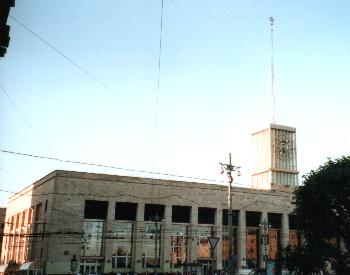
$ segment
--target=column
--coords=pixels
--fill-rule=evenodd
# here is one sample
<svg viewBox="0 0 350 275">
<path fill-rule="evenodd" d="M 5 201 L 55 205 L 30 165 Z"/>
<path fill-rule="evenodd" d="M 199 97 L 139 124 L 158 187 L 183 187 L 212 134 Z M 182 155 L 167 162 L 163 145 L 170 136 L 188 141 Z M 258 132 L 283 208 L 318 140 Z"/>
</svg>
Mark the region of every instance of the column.
<svg viewBox="0 0 350 275">
<path fill-rule="evenodd" d="M 215 252 L 216 258 L 216 268 L 217 270 L 221 270 L 223 268 L 222 263 L 222 208 L 218 206 L 216 210 L 216 226 L 215 237 L 219 238 L 219 242 L 217 244 Z"/>
<path fill-rule="evenodd" d="M 135 232 L 134 236 L 133 253 L 133 263 L 134 271 L 138 273 L 142 273 L 142 255 L 143 251 L 144 229 L 144 212 L 145 204 L 143 203 L 138 203 L 137 208 L 137 212 L 135 226 L 134 232 Z"/>
<path fill-rule="evenodd" d="M 165 207 L 164 220 L 162 231 L 161 246 L 161 260 L 160 258 L 161 264 L 161 268 L 162 272 L 170 272 L 170 261 L 171 245 L 170 241 L 171 237 L 172 226 L 171 228 L 172 222 L 172 205 L 166 205 Z"/>
<path fill-rule="evenodd" d="M 283 213 L 282 215 L 282 219 L 281 226 L 282 224 L 281 233 L 281 244 L 282 248 L 284 248 L 288 245 L 289 241 L 289 220 L 288 213 Z"/>
<path fill-rule="evenodd" d="M 238 252 L 237 250 L 238 258 L 238 268 L 244 268 L 246 265 L 246 233 L 247 235 L 246 228 L 246 211 L 244 210 L 240 210 L 239 213 L 237 240 Z"/>
<path fill-rule="evenodd" d="M 198 220 L 198 206 L 196 205 L 192 205 L 191 210 L 191 222 L 189 226 L 189 230 L 188 247 L 188 262 L 191 263 L 195 262 L 197 259 L 197 240 Z"/>
<path fill-rule="evenodd" d="M 268 258 L 269 251 L 269 247 L 266 238 L 266 243 L 260 241 L 261 240 L 263 240 L 263 236 L 264 234 L 268 234 L 269 227 L 268 222 L 268 216 L 267 212 L 262 212 L 261 214 L 260 221 L 259 238 L 260 236 L 259 244 L 260 244 L 259 249 L 259 258 L 258 260 L 260 269 L 261 268 L 265 268 L 265 265 L 264 256 L 267 252 L 267 256 Z M 267 222 L 267 229 L 265 233 L 264 231 L 264 223 L 265 219 Z"/>
<path fill-rule="evenodd" d="M 104 257 L 105 261 L 104 266 L 104 273 L 108 273 L 112 271 L 112 263 L 113 243 L 113 239 L 110 239 L 106 238 L 104 242 L 104 248 L 105 246 L 104 253 Z M 116 203 L 113 201 L 109 201 L 108 204 L 107 220 L 105 224 L 104 233 L 105 234 L 111 234 L 107 232 L 113 232 L 113 225 L 115 222 L 115 209 Z"/>
</svg>

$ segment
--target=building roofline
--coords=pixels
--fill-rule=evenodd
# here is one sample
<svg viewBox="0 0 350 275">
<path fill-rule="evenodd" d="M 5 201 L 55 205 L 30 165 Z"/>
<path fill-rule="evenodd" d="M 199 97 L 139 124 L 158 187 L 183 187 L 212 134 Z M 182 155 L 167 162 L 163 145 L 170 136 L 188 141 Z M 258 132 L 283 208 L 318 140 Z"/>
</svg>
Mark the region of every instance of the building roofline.
<svg viewBox="0 0 350 275">
<path fill-rule="evenodd" d="M 55 170 L 42 178 L 36 181 L 32 184 L 28 186 L 17 192 L 9 198 L 8 203 L 22 196 L 31 191 L 44 184 L 53 178 L 65 178 L 88 179 L 93 180 L 108 181 L 123 182 L 128 183 L 158 185 L 169 186 L 188 187 L 202 189 L 208 189 L 224 191 L 228 188 L 226 184 L 219 184 L 200 182 L 186 181 L 174 180 L 155 178 L 150 178 L 131 176 L 126 176 L 101 173 L 96 173 L 84 172 L 65 170 Z M 233 185 L 235 192 L 246 192 L 249 190 L 250 193 L 267 193 L 276 192 L 276 190 L 272 190 L 258 189 L 250 187 L 238 187 Z"/>
<path fill-rule="evenodd" d="M 286 126 L 284 125 L 270 124 L 270 128 L 273 129 L 284 130 L 292 132 L 296 132 L 296 128 L 294 127 Z"/>
<path fill-rule="evenodd" d="M 275 124 L 270 124 L 269 127 L 262 129 L 258 131 L 252 133 L 252 135 L 255 135 L 262 132 L 272 129 L 283 130 L 296 133 L 296 129 L 297 128 L 288 126 Z"/>
<path fill-rule="evenodd" d="M 18 198 L 35 189 L 41 185 L 45 183 L 55 177 L 57 173 L 57 170 L 55 170 L 40 179 L 29 185 L 12 195 L 8 198 L 8 202 L 10 202 Z"/>
</svg>

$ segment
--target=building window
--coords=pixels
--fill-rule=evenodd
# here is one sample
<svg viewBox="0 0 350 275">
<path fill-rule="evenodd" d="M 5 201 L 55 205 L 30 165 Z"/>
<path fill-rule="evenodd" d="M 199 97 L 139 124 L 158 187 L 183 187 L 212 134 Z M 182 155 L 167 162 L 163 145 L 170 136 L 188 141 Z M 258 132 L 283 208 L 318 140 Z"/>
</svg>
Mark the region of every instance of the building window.
<svg viewBox="0 0 350 275">
<path fill-rule="evenodd" d="M 21 226 L 24 227 L 25 225 L 25 223 L 27 211 L 23 211 L 22 214 Z"/>
<path fill-rule="evenodd" d="M 269 259 L 274 260 L 276 260 L 278 256 L 278 251 L 280 244 L 280 231 L 282 224 L 282 214 L 276 213 L 268 213 L 268 221 L 269 227 L 270 227 L 268 232 L 269 238 Z"/>
<path fill-rule="evenodd" d="M 136 221 L 137 205 L 136 203 L 121 202 L 117 202 L 116 204 L 115 211 L 115 220 L 121 220 Z"/>
<path fill-rule="evenodd" d="M 44 211 L 46 212 L 48 207 L 48 200 L 46 200 L 45 203 Z"/>
<path fill-rule="evenodd" d="M 89 219 L 104 220 L 107 218 L 108 206 L 108 201 L 87 200 L 86 200 L 85 202 L 84 217 L 85 219 Z"/>
<path fill-rule="evenodd" d="M 160 267 L 159 263 L 161 248 L 161 234 L 160 234 L 162 226 L 159 223 L 158 225 L 157 231 L 154 223 L 150 224 L 145 224 L 145 229 L 143 246 L 142 263 L 143 268 Z M 157 247 L 157 248 L 155 252 L 155 247 Z M 155 238 L 158 237 L 157 239 Z M 157 242 L 157 246 L 156 245 Z"/>
<path fill-rule="evenodd" d="M 215 222 L 215 208 L 211 208 L 199 207 L 198 210 L 198 224 L 214 224 Z"/>
<path fill-rule="evenodd" d="M 29 209 L 28 218 L 28 224 L 31 224 L 32 220 L 31 221 L 32 218 L 33 208 L 31 208 Z"/>
<path fill-rule="evenodd" d="M 164 217 L 164 210 L 165 206 L 164 205 L 152 204 L 145 204 L 144 221 L 154 221 L 155 216 L 157 215 L 159 218 L 159 220 L 162 220 Z"/>
<path fill-rule="evenodd" d="M 301 239 L 297 232 L 297 224 L 296 217 L 294 214 L 290 214 L 288 215 L 289 221 L 289 244 L 293 247 L 297 247 L 300 243 L 301 245 Z"/>
<path fill-rule="evenodd" d="M 15 217 L 13 216 L 11 217 L 10 226 L 10 230 L 12 231 L 14 227 Z"/>
<path fill-rule="evenodd" d="M 101 256 L 102 252 L 103 230 L 103 226 L 104 222 L 102 221 L 85 221 L 83 227 L 83 235 L 81 251 L 81 256 Z"/>
<path fill-rule="evenodd" d="M 20 214 L 17 214 L 16 219 L 16 227 L 17 229 L 20 225 Z"/>
<path fill-rule="evenodd" d="M 191 206 L 172 206 L 172 222 L 175 223 L 190 223 Z"/>
<path fill-rule="evenodd" d="M 42 233 L 41 240 L 44 240 L 46 232 L 45 233 L 46 229 L 46 222 L 43 222 L 42 227 Z"/>
<path fill-rule="evenodd" d="M 224 267 L 228 267 L 228 260 L 229 250 L 228 231 L 228 227 L 226 226 L 221 230 L 223 230 L 222 234 L 222 251 L 223 261 Z M 235 228 L 232 228 L 232 253 L 233 255 L 237 255 L 237 227 L 233 227 Z"/>
<path fill-rule="evenodd" d="M 289 223 L 289 229 L 292 230 L 296 230 L 297 228 L 296 216 L 294 214 L 290 214 L 288 215 Z"/>
<path fill-rule="evenodd" d="M 270 227 L 274 229 L 281 229 L 282 219 L 282 214 L 276 213 L 268 213 L 268 222 Z"/>
<path fill-rule="evenodd" d="M 249 227 L 259 227 L 260 223 L 261 212 L 248 211 L 246 213 L 246 226 Z"/>
<path fill-rule="evenodd" d="M 38 203 L 40 204 L 37 204 L 35 210 L 35 214 L 34 218 L 35 222 L 38 222 L 40 218 L 41 213 L 42 203 Z"/>
<path fill-rule="evenodd" d="M 13 245 L 14 238 L 15 237 L 11 236 L 10 235 L 8 244 L 8 248 L 7 253 L 8 251 L 7 258 L 8 260 L 12 259 Z"/>
<path fill-rule="evenodd" d="M 269 259 L 273 260 L 277 260 L 278 256 L 278 250 L 280 246 L 280 230 L 274 229 L 269 229 L 268 233 L 269 237 Z"/>
<path fill-rule="evenodd" d="M 208 258 L 211 256 L 210 253 L 210 245 L 208 240 L 208 236 L 209 237 L 213 236 L 213 227 L 211 226 L 198 226 L 198 233 L 197 237 L 198 243 L 197 241 L 198 253 L 198 258 Z"/>
<path fill-rule="evenodd" d="M 40 203 L 36 205 L 34 217 L 34 223 L 33 232 L 34 234 L 33 241 L 37 241 L 42 240 L 38 238 L 38 234 L 40 233 L 41 224 L 40 223 L 41 215 L 42 203 Z"/>
<path fill-rule="evenodd" d="M 259 258 L 260 256 L 259 251 L 260 247 L 259 238 L 259 232 L 261 220 L 261 212 L 250 211 L 246 211 L 246 224 L 247 228 L 246 233 L 246 263 L 249 268 L 254 268 L 258 267 Z"/>
<path fill-rule="evenodd" d="M 259 249 L 259 229 L 257 228 L 247 228 L 246 241 L 246 263 L 249 268 L 254 268 L 258 267 Z"/>
<path fill-rule="evenodd" d="M 170 262 L 171 268 L 176 268 L 181 266 L 187 260 L 187 256 L 188 234 L 188 230 L 186 225 L 173 225 L 171 235 L 170 241 L 171 243 L 171 253 Z"/>
<path fill-rule="evenodd" d="M 113 226 L 113 232 L 114 232 L 112 236 L 113 240 L 112 268 L 132 268 L 132 259 L 133 235 L 133 223 L 118 223 Z"/>
<path fill-rule="evenodd" d="M 289 244 L 293 247 L 297 247 L 300 242 L 299 243 L 298 233 L 297 235 L 297 230 L 290 230 L 289 233 Z"/>
<path fill-rule="evenodd" d="M 19 249 L 18 260 L 20 262 L 24 262 L 25 258 L 24 260 L 25 244 L 25 237 L 21 236 L 19 238 L 19 246 L 18 251 Z"/>
</svg>

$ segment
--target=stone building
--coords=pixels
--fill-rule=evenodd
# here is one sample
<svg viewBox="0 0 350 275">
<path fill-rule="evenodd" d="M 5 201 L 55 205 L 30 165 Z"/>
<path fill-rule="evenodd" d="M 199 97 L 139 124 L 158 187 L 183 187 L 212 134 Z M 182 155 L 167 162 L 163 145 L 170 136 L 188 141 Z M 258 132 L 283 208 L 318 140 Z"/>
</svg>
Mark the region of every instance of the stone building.
<svg viewBox="0 0 350 275">
<path fill-rule="evenodd" d="M 226 269 L 228 256 L 227 186 L 201 183 L 66 171 L 54 171 L 11 197 L 7 206 L 5 237 L 2 248 L 1 264 L 5 264 L 12 260 L 21 263 L 31 262 L 42 270 L 46 274 L 65 274 L 72 272 L 100 273 L 121 272 L 182 272 L 185 265 L 201 266 L 201 272 L 206 274 L 210 271 Z M 253 177 L 254 188 L 245 188 L 233 187 L 233 248 L 234 260 L 239 268 L 263 266 L 263 256 L 266 251 L 270 260 L 276 259 L 278 247 L 296 242 L 296 233 L 291 215 L 292 209 L 292 193 L 297 183 L 295 129 L 283 126 L 271 125 L 268 129 L 253 135 L 256 154 L 259 158 Z M 269 245 L 261 245 L 262 229 L 261 224 L 266 220 L 269 224 Z M 219 239 L 216 247 L 211 249 L 209 238 Z M 267 153 L 268 158 L 262 157 Z"/>
</svg>

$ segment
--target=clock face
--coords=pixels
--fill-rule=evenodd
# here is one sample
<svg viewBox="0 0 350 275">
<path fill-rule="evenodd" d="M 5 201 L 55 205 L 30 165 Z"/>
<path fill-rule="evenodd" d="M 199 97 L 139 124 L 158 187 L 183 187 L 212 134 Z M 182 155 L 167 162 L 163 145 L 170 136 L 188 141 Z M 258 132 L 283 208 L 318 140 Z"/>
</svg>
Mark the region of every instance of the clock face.
<svg viewBox="0 0 350 275">
<path fill-rule="evenodd" d="M 288 158 L 292 156 L 292 145 L 290 139 L 284 134 L 278 134 L 276 138 L 276 151 L 277 155 L 280 159 L 284 159 Z"/>
</svg>

